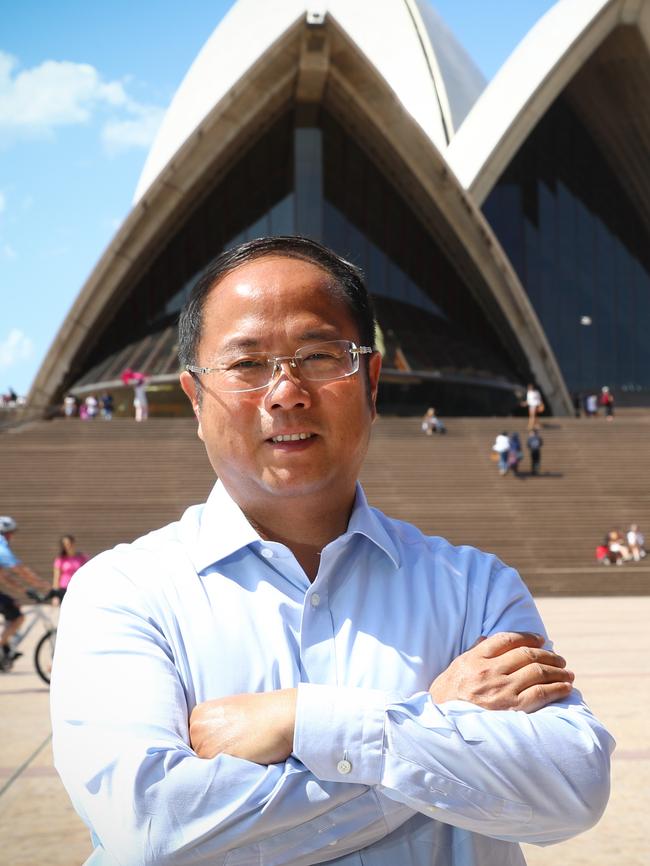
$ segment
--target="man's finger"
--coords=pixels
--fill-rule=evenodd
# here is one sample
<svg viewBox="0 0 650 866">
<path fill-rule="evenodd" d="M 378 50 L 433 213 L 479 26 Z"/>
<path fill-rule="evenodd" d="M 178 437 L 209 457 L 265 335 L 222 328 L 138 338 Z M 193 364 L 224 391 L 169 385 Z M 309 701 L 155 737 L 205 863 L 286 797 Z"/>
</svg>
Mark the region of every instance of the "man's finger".
<svg viewBox="0 0 650 866">
<path fill-rule="evenodd" d="M 571 692 L 573 687 L 572 683 L 564 682 L 556 682 L 547 684 L 537 684 L 519 694 L 517 706 L 514 708 L 529 713 L 534 712 L 555 701 L 564 700 Z"/>
<path fill-rule="evenodd" d="M 513 649 L 524 646 L 541 648 L 545 642 L 544 636 L 539 634 L 524 632 L 500 632 L 487 638 L 476 648 L 482 657 L 487 658 L 495 658 Z"/>
<path fill-rule="evenodd" d="M 533 663 L 517 671 L 510 676 L 509 680 L 520 695 L 530 688 L 539 685 L 544 685 L 552 683 L 572 683 L 575 678 L 573 671 L 562 668 L 537 663 Z"/>
<path fill-rule="evenodd" d="M 499 657 L 495 669 L 498 673 L 508 675 L 527 666 L 537 664 L 546 665 L 558 668 L 566 668 L 566 660 L 559 655 L 549 650 L 541 649 L 537 647 L 522 646 L 506 652 Z"/>
</svg>

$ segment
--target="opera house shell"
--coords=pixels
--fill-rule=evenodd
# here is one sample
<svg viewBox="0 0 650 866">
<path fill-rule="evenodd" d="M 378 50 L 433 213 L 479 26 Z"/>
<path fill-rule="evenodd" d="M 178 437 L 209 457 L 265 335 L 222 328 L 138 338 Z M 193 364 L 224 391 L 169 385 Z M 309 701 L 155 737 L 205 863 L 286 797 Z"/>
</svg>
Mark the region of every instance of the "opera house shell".
<svg viewBox="0 0 650 866">
<path fill-rule="evenodd" d="M 437 406 L 447 414 L 509 414 L 529 381 L 537 383 L 554 415 L 570 414 L 575 394 L 607 384 L 621 400 L 645 402 L 650 393 L 650 3 L 631 0 L 560 0 L 532 29 L 488 86 L 427 0 L 238 0 L 206 43 L 176 93 L 146 161 L 131 210 L 74 303 L 35 380 L 29 399 L 33 407 L 54 405 L 68 390 L 78 395 L 121 387 L 120 374 L 126 366 L 148 373 L 153 401 L 168 413 L 184 411 L 177 380 L 176 323 L 180 309 L 197 277 L 220 250 L 246 239 L 269 234 L 304 234 L 320 240 L 364 268 L 375 305 L 384 367 L 379 404 L 387 408 Z"/>
</svg>

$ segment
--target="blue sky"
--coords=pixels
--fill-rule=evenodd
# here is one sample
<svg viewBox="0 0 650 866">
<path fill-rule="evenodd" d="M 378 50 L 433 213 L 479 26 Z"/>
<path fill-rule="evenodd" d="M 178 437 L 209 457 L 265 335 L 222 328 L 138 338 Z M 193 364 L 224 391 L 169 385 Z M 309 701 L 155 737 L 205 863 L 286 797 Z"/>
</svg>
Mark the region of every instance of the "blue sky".
<svg viewBox="0 0 650 866">
<path fill-rule="evenodd" d="M 23 0 L 4 5 L 0 40 L 0 393 L 12 386 L 20 393 L 26 393 L 71 304 L 129 208 L 145 156 L 165 109 L 193 59 L 230 6 L 232 0 L 139 1 L 114 0 L 103 4 L 69 0 L 47 3 L 42 0 Z M 489 80 L 534 23 L 553 5 L 553 0 L 435 0 L 434 5 Z"/>
</svg>

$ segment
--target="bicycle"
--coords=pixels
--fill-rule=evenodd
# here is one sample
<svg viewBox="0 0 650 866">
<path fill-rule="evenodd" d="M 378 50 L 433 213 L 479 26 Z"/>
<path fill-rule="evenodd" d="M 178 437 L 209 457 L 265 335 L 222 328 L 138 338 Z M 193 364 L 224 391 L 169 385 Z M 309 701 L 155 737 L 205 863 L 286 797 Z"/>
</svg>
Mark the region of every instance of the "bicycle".
<svg viewBox="0 0 650 866">
<path fill-rule="evenodd" d="M 31 588 L 26 590 L 27 595 L 37 603 L 24 613 L 25 621 L 19 632 L 11 638 L 11 649 L 14 653 L 17 648 L 29 634 L 38 622 L 44 627 L 44 633 L 37 643 L 34 652 L 34 665 L 39 676 L 45 683 L 49 685 L 57 631 L 56 626 L 41 606 L 55 596 L 61 598 L 61 591 L 51 590 L 44 595 Z M 3 663 L 3 671 L 10 671 L 13 665 L 13 659 L 6 659 Z"/>
</svg>

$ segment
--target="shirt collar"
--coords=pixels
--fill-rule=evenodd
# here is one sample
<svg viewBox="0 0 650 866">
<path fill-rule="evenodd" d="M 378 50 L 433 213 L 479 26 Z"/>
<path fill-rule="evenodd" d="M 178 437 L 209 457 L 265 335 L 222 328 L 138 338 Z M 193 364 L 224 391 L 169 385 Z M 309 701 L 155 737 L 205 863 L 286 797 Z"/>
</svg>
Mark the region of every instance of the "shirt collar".
<svg viewBox="0 0 650 866">
<path fill-rule="evenodd" d="M 193 540 L 186 537 L 190 556 L 198 574 L 213 564 L 254 543 L 264 544 L 263 540 L 251 525 L 240 508 L 229 495 L 221 481 L 217 480 L 205 504 L 198 515 L 198 523 Z M 347 531 L 337 542 L 355 534 L 363 535 L 385 552 L 398 568 L 399 556 L 395 545 L 376 511 L 370 508 L 361 485 L 357 482 L 355 500 Z"/>
<path fill-rule="evenodd" d="M 229 495 L 221 481 L 217 480 L 199 516 L 196 536 L 189 548 L 189 554 L 198 573 L 214 563 L 227 557 L 254 542 L 261 542 L 261 538 L 248 521 L 241 510 Z"/>
<path fill-rule="evenodd" d="M 383 551 L 392 561 L 396 568 L 400 568 L 400 557 L 396 546 L 385 526 L 378 511 L 369 506 L 361 484 L 357 481 L 355 500 L 346 535 L 358 534 L 366 537 Z"/>
</svg>

